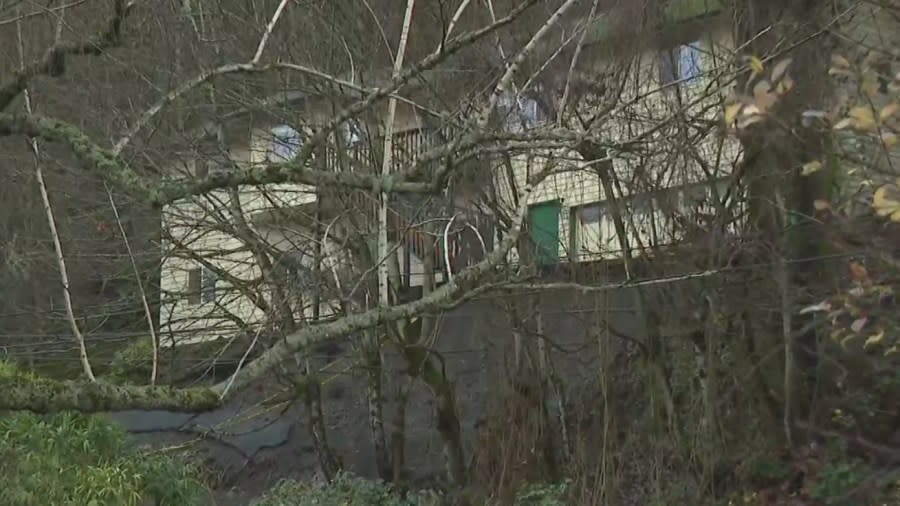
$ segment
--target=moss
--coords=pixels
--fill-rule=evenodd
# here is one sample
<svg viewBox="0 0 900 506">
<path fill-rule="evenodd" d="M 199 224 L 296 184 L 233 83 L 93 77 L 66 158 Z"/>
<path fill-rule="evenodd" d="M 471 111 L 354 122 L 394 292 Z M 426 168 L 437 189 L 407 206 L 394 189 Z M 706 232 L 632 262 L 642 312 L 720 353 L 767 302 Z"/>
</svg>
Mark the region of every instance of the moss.
<svg viewBox="0 0 900 506">
<path fill-rule="evenodd" d="M 0 410 L 29 411 L 40 413 L 50 413 L 67 410 L 86 412 L 100 412 L 139 409 L 160 409 L 165 410 L 195 412 L 211 410 L 220 405 L 220 399 L 216 393 L 207 388 L 176 389 L 165 387 L 125 386 L 105 382 L 71 381 L 60 381 L 24 374 L 7 365 L 3 365 L 0 369 L 0 390 L 3 394 L 0 398 Z"/>
</svg>

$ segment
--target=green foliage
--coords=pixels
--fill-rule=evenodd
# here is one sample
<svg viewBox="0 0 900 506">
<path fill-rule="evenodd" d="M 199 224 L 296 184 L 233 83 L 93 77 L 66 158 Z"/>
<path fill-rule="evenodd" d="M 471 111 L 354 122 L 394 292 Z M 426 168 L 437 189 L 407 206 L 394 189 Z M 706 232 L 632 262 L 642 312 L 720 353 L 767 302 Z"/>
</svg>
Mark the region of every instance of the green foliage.
<svg viewBox="0 0 900 506">
<path fill-rule="evenodd" d="M 136 505 L 151 499 L 156 505 L 197 505 L 203 493 L 203 487 L 193 476 L 193 471 L 174 459 L 158 455 L 144 455 L 128 446 L 125 432 L 118 426 L 102 417 L 67 413 L 46 417 L 25 413 L 15 413 L 0 419 L 0 504 L 25 506 L 38 505 Z"/>
<path fill-rule="evenodd" d="M 858 488 L 872 473 L 872 469 L 860 463 L 851 461 L 827 463 L 816 476 L 815 482 L 810 489 L 811 497 L 820 501 L 827 506 L 851 506 L 856 503 L 854 499 L 850 498 L 850 494 Z"/>
<path fill-rule="evenodd" d="M 330 506 L 430 506 L 439 504 L 437 498 L 428 494 L 410 494 L 405 498 L 391 486 L 362 479 L 346 474 L 341 474 L 328 486 L 320 488 L 294 481 L 282 481 L 263 498 L 254 502 L 254 506 L 305 506 L 309 505 Z M 544 503 L 528 503 L 532 504 L 546 504 Z"/>
<path fill-rule="evenodd" d="M 758 487 L 769 486 L 787 479 L 791 471 L 791 467 L 789 463 L 779 459 L 773 458 L 767 455 L 758 455 L 752 457 L 741 463 L 738 469 L 738 474 L 743 482 Z"/>
<path fill-rule="evenodd" d="M 517 506 L 563 506 L 568 503 L 565 499 L 566 494 L 571 484 L 569 479 L 557 484 L 531 484 L 525 487 L 517 494 L 516 501 Z"/>
<path fill-rule="evenodd" d="M 108 374 L 110 381 L 127 384 L 148 384 L 151 375 L 153 351 L 152 343 L 149 338 L 141 338 L 117 351 L 111 363 Z"/>
</svg>

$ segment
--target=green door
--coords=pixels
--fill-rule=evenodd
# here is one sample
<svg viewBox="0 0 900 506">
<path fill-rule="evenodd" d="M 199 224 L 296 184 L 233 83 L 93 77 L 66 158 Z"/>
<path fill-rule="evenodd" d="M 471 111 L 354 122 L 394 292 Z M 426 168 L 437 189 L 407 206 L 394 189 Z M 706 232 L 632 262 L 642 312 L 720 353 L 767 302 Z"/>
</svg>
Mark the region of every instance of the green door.
<svg viewBox="0 0 900 506">
<path fill-rule="evenodd" d="M 536 265 L 545 266 L 556 264 L 559 258 L 559 219 L 561 207 L 560 201 L 550 201 L 530 206 L 529 212 L 529 230 L 531 239 L 534 247 Z"/>
</svg>

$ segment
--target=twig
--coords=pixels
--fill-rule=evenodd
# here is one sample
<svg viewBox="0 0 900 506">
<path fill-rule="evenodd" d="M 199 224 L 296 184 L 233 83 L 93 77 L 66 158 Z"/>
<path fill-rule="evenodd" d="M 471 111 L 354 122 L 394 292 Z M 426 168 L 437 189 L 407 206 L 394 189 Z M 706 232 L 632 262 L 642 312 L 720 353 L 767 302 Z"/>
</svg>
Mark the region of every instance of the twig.
<svg viewBox="0 0 900 506">
<path fill-rule="evenodd" d="M 571 91 L 571 81 L 580 55 L 583 48 L 585 39 L 591 25 L 595 20 L 595 15 L 599 0 L 594 0 L 589 14 L 587 20 L 586 26 L 582 32 L 578 43 L 573 54 L 569 67 L 563 93 L 559 104 L 557 116 L 557 124 L 561 126 L 563 121 L 564 113 Z"/>
<path fill-rule="evenodd" d="M 156 384 L 158 373 L 158 355 L 159 345 L 152 314 L 137 264 L 123 225 L 111 190 L 108 185 L 104 183 L 111 207 L 124 243 L 133 270 L 148 326 L 153 350 L 152 361 L 152 367 L 150 379 L 151 386 Z"/>
<path fill-rule="evenodd" d="M 224 388 L 221 392 L 220 396 L 221 400 L 225 398 L 234 383 L 235 379 L 240 372 L 247 358 L 257 343 L 263 327 L 259 326 L 252 341 L 240 360 L 233 374 L 232 374 Z"/>
<path fill-rule="evenodd" d="M 214 77 L 227 74 L 241 72 L 257 72 L 266 70 L 266 66 L 262 66 L 252 63 L 226 64 L 204 72 L 185 82 L 162 97 L 141 115 L 137 122 L 116 142 L 111 152 L 114 156 L 118 157 L 122 151 L 132 140 L 135 135 L 148 125 L 151 120 L 167 105 L 193 89 L 205 83 Z"/>
<path fill-rule="evenodd" d="M 66 55 L 100 54 L 108 48 L 117 46 L 120 42 L 120 31 L 125 19 L 137 1 L 116 0 L 114 4 L 114 13 L 108 24 L 107 29 L 94 37 L 82 43 L 70 44 L 63 44 L 59 37 L 45 53 L 43 58 L 28 65 L 23 62 L 20 70 L 13 75 L 12 79 L 0 86 L 0 111 L 9 106 L 18 95 L 24 91 L 33 77 L 45 74 L 56 76 L 64 72 L 65 63 L 64 59 Z M 13 20 L 17 22 L 17 29 L 21 30 L 20 23 L 24 16 L 20 16 Z M 60 17 L 65 10 L 60 9 Z"/>
<path fill-rule="evenodd" d="M 448 237 L 450 228 L 457 217 L 455 213 L 448 222 L 444 229 L 443 238 L 443 255 L 447 273 L 447 277 L 448 281 L 452 281 L 452 267 L 450 262 L 449 251 L 449 241 Z"/>
<path fill-rule="evenodd" d="M 462 15 L 470 3 L 471 0 L 463 0 L 455 12 L 449 24 L 441 43 L 441 47 L 443 47 L 444 42 L 449 38 Z"/>
<path fill-rule="evenodd" d="M 288 2 L 288 0 L 281 0 L 266 28 L 266 29 L 259 43 L 256 51 L 250 63 L 254 65 L 259 63 L 269 38 L 273 30 Z"/>
<path fill-rule="evenodd" d="M 529 53 L 536 47 L 538 43 L 573 5 L 578 1 L 576 0 L 567 0 L 564 4 L 558 8 L 538 30 L 519 52 L 507 67 L 506 71 L 497 84 L 489 100 L 488 106 L 482 111 L 482 115 L 478 122 L 479 126 L 483 128 L 488 124 L 490 116 L 496 108 L 500 98 L 512 82 L 516 72 L 525 60 Z"/>
<path fill-rule="evenodd" d="M 379 304 L 385 306 L 389 304 L 388 269 L 387 257 L 389 245 L 387 232 L 389 193 L 383 189 L 380 193 L 378 242 L 379 267 L 378 271 L 379 291 Z M 388 109 L 385 120 L 385 133 L 382 165 L 381 172 L 383 178 L 388 178 L 391 172 L 393 160 L 393 141 L 394 123 L 396 114 L 397 100 L 389 97 L 388 104 Z M 415 4 L 415 0 L 407 0 L 404 17 L 397 54 L 394 60 L 392 78 L 394 80 L 398 80 L 402 71 Z"/>
<path fill-rule="evenodd" d="M 46 14 L 52 14 L 58 11 L 63 11 L 69 8 L 85 3 L 86 0 L 77 0 L 72 2 L 54 7 L 49 7 L 24 14 L 20 14 L 12 18 L 0 20 L 0 26 L 15 23 L 22 20 Z"/>
</svg>

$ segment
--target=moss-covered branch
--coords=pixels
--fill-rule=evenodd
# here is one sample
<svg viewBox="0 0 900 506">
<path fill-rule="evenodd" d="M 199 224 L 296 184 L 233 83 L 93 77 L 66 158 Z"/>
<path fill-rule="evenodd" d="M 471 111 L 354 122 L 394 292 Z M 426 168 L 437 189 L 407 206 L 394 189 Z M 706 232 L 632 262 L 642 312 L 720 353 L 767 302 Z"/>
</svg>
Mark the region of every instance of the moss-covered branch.
<svg viewBox="0 0 900 506">
<path fill-rule="evenodd" d="M 401 175 L 379 176 L 353 172 L 336 172 L 307 168 L 301 160 L 298 162 L 277 163 L 246 167 L 235 166 L 233 170 L 215 173 L 200 181 L 173 181 L 162 184 L 152 196 L 152 201 L 155 205 L 162 206 L 193 195 L 204 194 L 217 189 L 245 185 L 256 185 L 286 183 L 297 183 L 318 186 L 340 186 L 381 192 L 425 193 L 434 191 L 431 183 L 404 181 Z"/>
<path fill-rule="evenodd" d="M 103 382 L 71 381 L 60 381 L 23 374 L 0 371 L 0 411 L 29 411 L 39 413 L 49 413 L 68 410 L 89 413 L 130 410 L 134 409 L 149 410 L 163 410 L 185 412 L 199 412 L 212 410 L 221 404 L 219 396 L 207 388 L 176 389 L 167 387 L 125 386 Z"/>
<path fill-rule="evenodd" d="M 97 173 L 105 179 L 157 206 L 161 206 L 192 195 L 202 194 L 216 189 L 241 185 L 254 185 L 284 183 L 299 183 L 319 186 L 334 185 L 379 191 L 398 192 L 431 192 L 432 184 L 397 180 L 401 177 L 389 176 L 385 177 L 345 172 L 334 172 L 307 168 L 297 163 L 270 164 L 256 167 L 238 167 L 233 171 L 215 174 L 198 182 L 178 181 L 163 182 L 158 186 L 151 186 L 111 152 L 97 145 L 85 132 L 70 124 L 56 119 L 34 115 L 0 113 L 0 136 L 22 135 L 68 145 L 84 167 Z"/>
<path fill-rule="evenodd" d="M 84 167 L 97 173 L 112 183 L 140 196 L 152 199 L 156 193 L 138 175 L 109 152 L 98 145 L 82 130 L 68 123 L 52 118 L 35 115 L 0 113 L 0 136 L 21 135 L 67 145 L 73 152 L 78 160 Z"/>
</svg>

